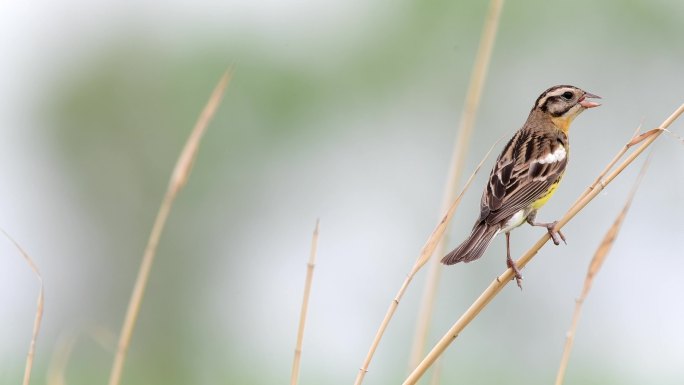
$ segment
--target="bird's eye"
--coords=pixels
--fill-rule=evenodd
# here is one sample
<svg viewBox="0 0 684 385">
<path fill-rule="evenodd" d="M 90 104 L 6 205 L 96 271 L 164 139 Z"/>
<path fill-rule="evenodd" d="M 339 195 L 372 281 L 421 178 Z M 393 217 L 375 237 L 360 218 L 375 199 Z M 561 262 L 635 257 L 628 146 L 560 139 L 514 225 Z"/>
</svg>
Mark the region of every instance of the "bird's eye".
<svg viewBox="0 0 684 385">
<path fill-rule="evenodd" d="M 572 99 L 573 95 L 573 93 L 569 91 L 567 91 L 563 93 L 562 96 L 564 99 L 568 100 Z"/>
</svg>

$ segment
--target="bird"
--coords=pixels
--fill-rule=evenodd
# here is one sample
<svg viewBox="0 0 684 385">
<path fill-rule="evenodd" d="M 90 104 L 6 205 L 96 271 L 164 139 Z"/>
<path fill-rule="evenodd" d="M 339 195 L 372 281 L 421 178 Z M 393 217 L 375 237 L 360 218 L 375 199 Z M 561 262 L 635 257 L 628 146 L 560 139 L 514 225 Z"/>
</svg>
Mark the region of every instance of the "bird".
<svg viewBox="0 0 684 385">
<path fill-rule="evenodd" d="M 524 125 L 517 131 L 505 146 L 492 169 L 480 203 L 480 213 L 468 238 L 441 260 L 444 265 L 452 265 L 461 262 L 471 262 L 481 257 L 496 235 L 504 233 L 506 237 L 507 267 L 512 269 L 517 285 L 522 289 L 522 276 L 518 267 L 510 256 L 510 231 L 526 222 L 533 226 L 545 227 L 555 245 L 559 245 L 561 240 L 566 243 L 565 236 L 558 230 L 554 230 L 557 221 L 546 223 L 536 221 L 537 211 L 555 194 L 567 166 L 569 153 L 569 128 L 574 119 L 585 110 L 601 105 L 588 99 L 600 99 L 600 97 L 570 85 L 558 85 L 549 88 L 537 98 Z"/>
</svg>

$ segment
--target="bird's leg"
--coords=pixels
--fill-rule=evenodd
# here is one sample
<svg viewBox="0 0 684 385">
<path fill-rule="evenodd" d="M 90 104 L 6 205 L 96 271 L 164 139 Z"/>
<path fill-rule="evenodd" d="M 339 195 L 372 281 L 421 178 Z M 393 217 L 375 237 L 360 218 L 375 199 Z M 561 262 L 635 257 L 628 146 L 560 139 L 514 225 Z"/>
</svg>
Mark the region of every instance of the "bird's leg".
<svg viewBox="0 0 684 385">
<path fill-rule="evenodd" d="M 525 220 L 531 225 L 534 226 L 545 227 L 547 230 L 552 240 L 555 245 L 559 245 L 561 240 L 566 244 L 567 244 L 565 237 L 560 230 L 556 231 L 554 229 L 558 221 L 547 223 L 535 222 L 534 220 L 536 216 L 536 211 L 532 211 Z"/>
<path fill-rule="evenodd" d="M 518 286 L 522 291 L 522 286 L 521 282 L 523 278 L 517 266 L 511 257 L 510 250 L 510 232 L 506 232 L 505 235 L 506 235 L 507 257 L 507 266 L 512 269 L 514 273 L 514 277 Z"/>
</svg>

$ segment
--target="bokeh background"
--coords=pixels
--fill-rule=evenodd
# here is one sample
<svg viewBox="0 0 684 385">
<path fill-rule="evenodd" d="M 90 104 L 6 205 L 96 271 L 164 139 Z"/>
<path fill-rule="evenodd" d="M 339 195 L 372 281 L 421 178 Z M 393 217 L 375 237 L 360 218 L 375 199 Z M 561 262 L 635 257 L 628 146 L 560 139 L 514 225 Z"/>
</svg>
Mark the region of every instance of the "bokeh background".
<svg viewBox="0 0 684 385">
<path fill-rule="evenodd" d="M 235 64 L 235 76 L 205 139 L 190 181 L 175 204 L 161 243 L 125 369 L 124 384 L 273 384 L 288 381 L 311 236 L 316 218 L 322 218 L 319 251 L 303 354 L 301 384 L 348 384 L 353 381 L 385 311 L 438 219 L 447 169 L 487 5 L 478 1 L 154 1 L 134 2 L 69 0 L 26 2 L 7 0 L 0 4 L 0 226 L 13 235 L 36 260 L 45 280 L 46 306 L 32 383 L 44 383 L 65 358 L 68 385 L 106 383 L 113 350 L 149 231 L 177 155 L 216 81 L 229 65 Z M 603 97 L 604 106 L 581 115 L 572 127 L 572 160 L 562 188 L 538 217 L 543 220 L 558 219 L 639 126 L 654 128 L 684 101 L 684 4 L 680 1 L 535 1 L 506 3 L 467 163 L 471 170 L 495 140 L 519 128 L 540 91 L 554 84 L 571 83 Z M 568 384 L 681 384 L 684 380 L 683 280 L 684 146 L 672 137 L 663 137 L 654 145 L 652 164 L 614 248 L 587 301 L 567 375 Z M 591 256 L 622 205 L 639 167 L 628 169 L 565 229 L 568 246 L 547 246 L 525 271 L 524 292 L 510 284 L 448 350 L 440 367 L 444 383 L 485 384 L 550 383 L 555 376 L 571 314 Z M 32 327 L 38 282 L 8 240 L 0 240 L 0 384 L 19 383 Z M 431 345 L 505 267 L 504 240 L 498 238 L 480 262 L 443 269 Z M 421 272 L 410 288 L 376 354 L 365 384 L 396 384 L 404 380 L 425 274 Z M 475 217 L 486 170 L 466 197 L 449 233 L 451 247 L 466 235 Z M 521 254 L 543 233 L 524 226 L 513 234 L 513 252 Z M 671 128 L 683 134 L 683 122 Z"/>
</svg>

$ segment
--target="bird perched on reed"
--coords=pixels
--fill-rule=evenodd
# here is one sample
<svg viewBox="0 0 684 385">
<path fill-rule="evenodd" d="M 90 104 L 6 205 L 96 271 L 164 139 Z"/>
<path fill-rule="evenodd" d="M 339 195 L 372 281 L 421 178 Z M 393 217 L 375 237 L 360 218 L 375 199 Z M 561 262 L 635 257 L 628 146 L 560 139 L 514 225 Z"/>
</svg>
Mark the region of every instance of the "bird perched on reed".
<svg viewBox="0 0 684 385">
<path fill-rule="evenodd" d="M 588 99 L 601 98 L 571 85 L 558 85 L 545 90 L 537 99 L 524 125 L 514 135 L 500 154 L 490 174 L 488 183 L 481 198 L 480 214 L 469 237 L 459 246 L 444 257 L 442 263 L 450 265 L 460 262 L 469 262 L 480 258 L 496 235 L 503 232 L 506 236 L 507 266 L 513 270 L 517 284 L 521 288 L 522 275 L 510 254 L 510 231 L 526 222 L 533 226 L 541 226 L 546 228 L 555 244 L 559 245 L 561 240 L 565 241 L 564 235 L 559 231 L 554 230 L 556 222 L 544 223 L 535 221 L 537 210 L 544 205 L 555 192 L 561 180 L 568 161 L 569 147 L 568 133 L 571 122 L 583 111 L 601 105 Z"/>
</svg>

